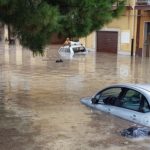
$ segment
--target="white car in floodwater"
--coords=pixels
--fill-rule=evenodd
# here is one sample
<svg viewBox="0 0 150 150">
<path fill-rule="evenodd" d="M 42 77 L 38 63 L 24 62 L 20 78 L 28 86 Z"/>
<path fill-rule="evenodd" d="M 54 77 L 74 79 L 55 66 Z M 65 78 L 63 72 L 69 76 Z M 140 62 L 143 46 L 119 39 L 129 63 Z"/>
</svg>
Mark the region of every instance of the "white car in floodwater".
<svg viewBox="0 0 150 150">
<path fill-rule="evenodd" d="M 74 42 L 72 40 L 70 45 L 66 45 L 61 47 L 60 48 L 58 51 L 60 55 L 65 55 L 63 54 L 67 55 L 66 54 L 72 55 L 77 54 L 87 54 L 88 52 L 88 50 L 84 47 L 86 46 L 84 46 L 79 42 Z"/>
<path fill-rule="evenodd" d="M 94 109 L 102 111 L 107 112 L 114 115 L 119 117 L 133 122 L 142 125 L 150 127 L 150 84 L 116 84 L 118 85 L 113 85 L 101 90 L 102 91 L 97 92 L 94 96 L 90 97 L 83 98 L 81 99 L 81 103 L 85 104 L 85 105 Z"/>
</svg>

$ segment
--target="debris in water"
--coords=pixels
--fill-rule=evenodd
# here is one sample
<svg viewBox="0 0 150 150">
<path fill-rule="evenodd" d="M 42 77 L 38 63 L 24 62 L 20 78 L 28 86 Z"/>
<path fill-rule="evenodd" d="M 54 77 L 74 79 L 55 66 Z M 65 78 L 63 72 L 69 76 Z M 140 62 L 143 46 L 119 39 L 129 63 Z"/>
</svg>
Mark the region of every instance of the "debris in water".
<svg viewBox="0 0 150 150">
<path fill-rule="evenodd" d="M 64 61 L 62 59 L 58 59 L 57 61 L 56 59 L 56 63 L 59 63 Z"/>
<path fill-rule="evenodd" d="M 125 130 L 121 131 L 121 135 L 128 138 L 136 138 L 141 137 L 150 136 L 150 128 L 146 127 L 138 127 L 134 126 L 127 129 L 123 129 Z"/>
</svg>

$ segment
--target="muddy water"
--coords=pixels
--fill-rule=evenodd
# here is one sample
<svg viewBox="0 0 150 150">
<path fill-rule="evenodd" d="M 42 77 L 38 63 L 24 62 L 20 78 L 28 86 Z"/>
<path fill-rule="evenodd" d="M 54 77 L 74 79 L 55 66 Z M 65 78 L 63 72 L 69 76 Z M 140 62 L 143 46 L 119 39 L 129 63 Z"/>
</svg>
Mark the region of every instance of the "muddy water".
<svg viewBox="0 0 150 150">
<path fill-rule="evenodd" d="M 2 44 L 0 46 L 0 150 L 104 150 L 125 150 L 129 149 L 136 150 L 146 150 L 150 149 L 150 139 L 145 139 L 131 140 L 120 136 L 120 132 L 122 129 L 130 127 L 133 123 L 120 119 L 105 113 L 93 111 L 80 103 L 80 98 L 91 95 L 100 89 L 108 85 L 116 83 L 146 83 L 150 82 L 150 59 L 133 58 L 132 60 L 129 56 L 127 56 L 99 53 L 101 54 L 96 54 L 90 51 L 88 55 L 82 55 L 73 57 L 67 56 L 62 56 L 63 63 L 56 63 L 55 61 L 61 57 L 57 52 L 58 46 L 47 47 L 45 53 L 44 57 L 33 57 L 31 52 L 19 46 L 10 46 Z"/>
</svg>

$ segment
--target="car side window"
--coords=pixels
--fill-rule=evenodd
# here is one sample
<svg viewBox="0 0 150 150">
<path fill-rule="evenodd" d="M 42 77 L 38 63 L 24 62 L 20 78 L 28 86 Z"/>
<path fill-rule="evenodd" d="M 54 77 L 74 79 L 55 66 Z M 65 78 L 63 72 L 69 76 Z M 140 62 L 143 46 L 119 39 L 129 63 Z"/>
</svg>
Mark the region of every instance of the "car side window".
<svg viewBox="0 0 150 150">
<path fill-rule="evenodd" d="M 134 90 L 129 90 L 131 89 L 127 90 L 125 94 L 121 100 L 121 104 L 122 102 L 121 106 L 124 108 L 131 109 L 132 110 L 139 111 L 141 102 L 142 94 Z"/>
<path fill-rule="evenodd" d="M 98 101 L 103 101 L 105 99 L 109 97 L 116 97 L 117 98 L 120 94 L 122 91 L 122 89 L 117 87 L 112 87 L 114 88 L 110 88 L 103 91 L 96 95 L 96 99 L 100 100 Z"/>
</svg>

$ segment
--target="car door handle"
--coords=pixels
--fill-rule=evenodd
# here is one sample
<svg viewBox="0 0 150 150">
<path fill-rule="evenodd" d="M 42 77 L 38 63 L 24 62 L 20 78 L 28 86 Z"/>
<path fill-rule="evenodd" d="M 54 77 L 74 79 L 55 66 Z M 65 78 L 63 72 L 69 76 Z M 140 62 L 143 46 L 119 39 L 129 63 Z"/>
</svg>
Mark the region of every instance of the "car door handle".
<svg viewBox="0 0 150 150">
<path fill-rule="evenodd" d="M 136 120 L 136 115 L 135 114 L 129 117 L 133 120 Z"/>
<path fill-rule="evenodd" d="M 131 114 L 130 119 L 134 121 L 137 119 L 135 114 L 133 115 L 132 116 Z"/>
<path fill-rule="evenodd" d="M 134 117 L 136 117 L 135 113 L 133 116 Z"/>
</svg>

